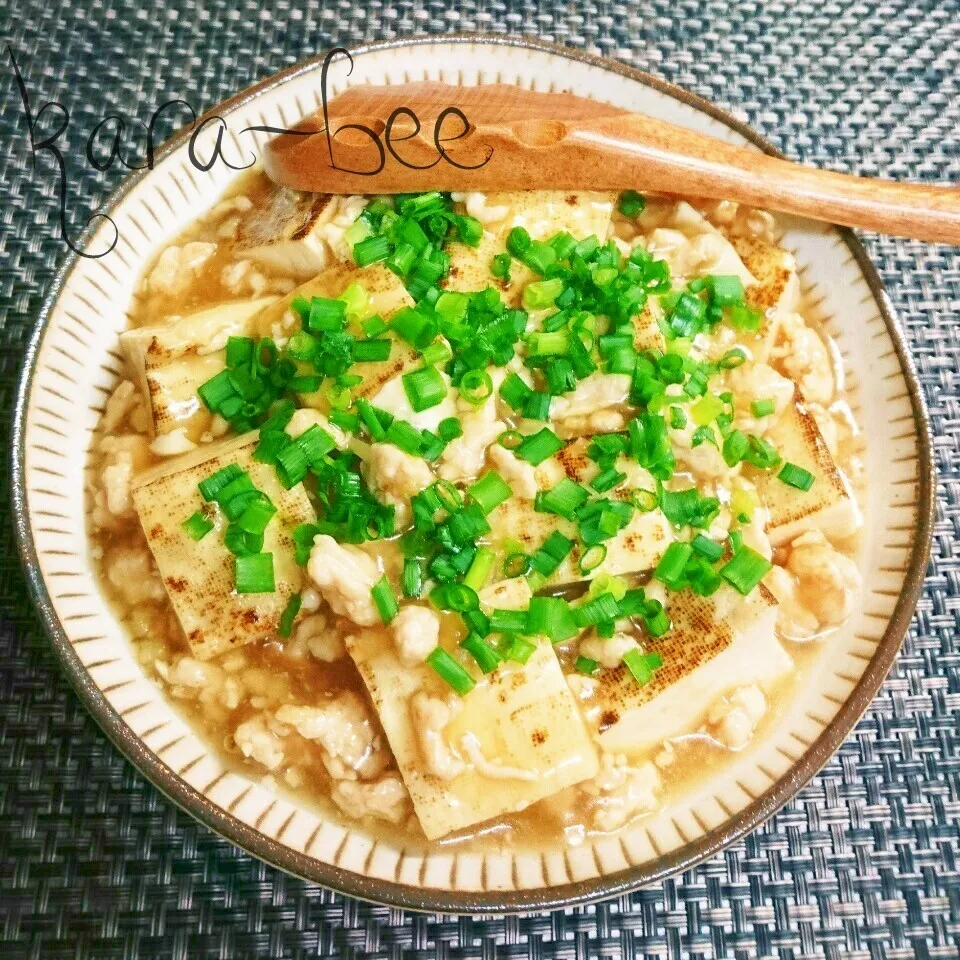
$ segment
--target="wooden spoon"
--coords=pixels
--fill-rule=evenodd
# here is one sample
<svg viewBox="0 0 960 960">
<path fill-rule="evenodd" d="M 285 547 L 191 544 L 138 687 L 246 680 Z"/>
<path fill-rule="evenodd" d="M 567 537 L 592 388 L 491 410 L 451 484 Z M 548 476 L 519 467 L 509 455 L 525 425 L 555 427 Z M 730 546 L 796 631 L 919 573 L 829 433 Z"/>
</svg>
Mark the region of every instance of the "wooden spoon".
<svg viewBox="0 0 960 960">
<path fill-rule="evenodd" d="M 342 194 L 385 194 L 439 190 L 474 191 L 537 190 L 642 190 L 733 201 L 828 222 L 927 241 L 960 244 L 960 188 L 864 178 L 820 170 L 744 148 L 651 117 L 565 93 L 538 93 L 503 84 L 465 87 L 433 83 L 413 83 L 399 86 L 351 88 L 328 104 L 326 123 L 322 109 L 268 143 L 264 157 L 265 171 L 275 181 L 296 190 Z"/>
</svg>

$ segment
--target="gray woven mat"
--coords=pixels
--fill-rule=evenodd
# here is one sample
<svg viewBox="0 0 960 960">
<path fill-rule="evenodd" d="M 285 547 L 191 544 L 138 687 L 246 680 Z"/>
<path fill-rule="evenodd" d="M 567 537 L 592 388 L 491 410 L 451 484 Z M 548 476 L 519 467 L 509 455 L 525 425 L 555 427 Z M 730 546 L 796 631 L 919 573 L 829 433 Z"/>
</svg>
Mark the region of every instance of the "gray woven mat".
<svg viewBox="0 0 960 960">
<path fill-rule="evenodd" d="M 781 814 L 747 839 L 682 877 L 593 908 L 536 917 L 478 920 L 417 916 L 346 900 L 257 863 L 179 812 L 125 762 L 84 712 L 57 668 L 30 607 L 13 546 L 6 489 L 0 512 L 0 942 L 3 957 L 86 960 L 162 957 L 196 960 L 249 957 L 697 957 L 870 958 L 957 957 L 960 938 L 960 643 L 960 327 L 960 258 L 957 250 L 869 237 L 867 242 L 909 335 L 933 417 L 940 482 L 940 511 L 926 591 L 900 661 L 874 705 L 835 759 Z M 72 113 L 70 148 L 78 156 L 93 125 L 109 111 L 145 116 L 163 100 L 181 95 L 199 108 L 326 46 L 426 32 L 473 30 L 535 35 L 623 59 L 729 107 L 792 155 L 834 168 L 960 183 L 960 1 L 913 0 L 835 2 L 654 0 L 638 6 L 628 2 L 382 2 L 278 3 L 269 15 L 249 0 L 186 0 L 157 6 L 127 0 L 5 2 L 0 9 L 35 103 L 59 99 Z M 6 432 L 25 339 L 64 247 L 56 238 L 57 194 L 48 158 L 33 168 L 9 60 L 0 83 L 0 418 Z M 70 159 L 69 209 L 76 233 L 121 175 L 117 168 L 102 178 Z"/>
</svg>

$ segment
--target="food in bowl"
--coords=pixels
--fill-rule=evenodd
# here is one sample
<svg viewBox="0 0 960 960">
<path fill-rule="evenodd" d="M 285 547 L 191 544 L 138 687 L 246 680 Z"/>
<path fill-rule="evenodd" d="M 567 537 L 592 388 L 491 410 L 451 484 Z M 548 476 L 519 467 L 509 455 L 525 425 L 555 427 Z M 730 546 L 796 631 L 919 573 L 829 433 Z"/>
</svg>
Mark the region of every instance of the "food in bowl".
<svg viewBox="0 0 960 960">
<path fill-rule="evenodd" d="M 858 607 L 862 437 L 848 404 L 842 367 L 769 214 L 732 205 L 627 193 L 552 192 L 346 197 L 294 193 L 254 171 L 161 252 L 145 272 L 120 343 L 128 373 L 109 398 L 93 446 L 89 533 L 105 590 L 127 628 L 142 667 L 228 762 L 272 787 L 318 803 L 329 815 L 422 845 L 534 846 L 614 831 L 669 804 L 676 792 L 749 747 L 785 703 L 817 643 L 826 643 Z"/>
</svg>

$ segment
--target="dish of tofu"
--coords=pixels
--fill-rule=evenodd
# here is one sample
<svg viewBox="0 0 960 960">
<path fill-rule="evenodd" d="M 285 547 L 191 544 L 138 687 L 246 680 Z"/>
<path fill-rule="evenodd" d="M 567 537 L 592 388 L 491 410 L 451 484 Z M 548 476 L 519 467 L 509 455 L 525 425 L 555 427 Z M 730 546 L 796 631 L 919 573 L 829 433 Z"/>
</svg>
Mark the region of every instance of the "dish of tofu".
<svg viewBox="0 0 960 960">
<path fill-rule="evenodd" d="M 147 674 L 230 766 L 378 836 L 402 836 L 407 845 L 487 850 L 559 847 L 620 829 L 665 809 L 705 770 L 750 750 L 783 707 L 814 650 L 844 626 L 860 604 L 859 542 L 863 523 L 863 435 L 851 411 L 842 364 L 769 214 L 740 206 L 637 193 L 553 192 L 336 197 L 294 193 L 251 171 L 157 256 L 143 275 L 120 349 L 126 369 L 104 412 L 92 449 L 88 524 L 101 581 Z"/>
</svg>

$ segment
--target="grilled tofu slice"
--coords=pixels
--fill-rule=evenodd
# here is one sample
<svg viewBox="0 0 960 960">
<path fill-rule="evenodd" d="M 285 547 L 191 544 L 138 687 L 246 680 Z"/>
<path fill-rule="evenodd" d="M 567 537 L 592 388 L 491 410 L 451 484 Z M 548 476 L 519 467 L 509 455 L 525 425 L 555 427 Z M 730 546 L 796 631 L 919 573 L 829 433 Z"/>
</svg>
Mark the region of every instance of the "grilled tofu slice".
<svg viewBox="0 0 960 960">
<path fill-rule="evenodd" d="M 813 417 L 806 408 L 803 396 L 797 387 L 793 401 L 767 435 L 784 460 L 805 468 L 814 475 L 814 483 L 808 491 L 797 490 L 776 478 L 777 471 L 757 472 L 755 482 L 762 501 L 771 516 L 766 531 L 773 545 L 780 545 L 812 528 L 821 530 L 828 538 L 847 537 L 863 522 L 857 501 L 845 477 L 833 459 Z"/>
<path fill-rule="evenodd" d="M 559 232 L 566 231 L 579 240 L 595 234 L 602 244 L 606 239 L 617 194 L 606 192 L 572 191 L 519 191 L 486 194 L 487 208 L 506 207 L 508 212 L 503 218 L 485 229 L 479 244 L 476 248 L 457 243 L 449 248 L 451 260 L 450 273 L 445 285 L 447 289 L 458 291 L 475 291 L 499 284 L 504 302 L 514 307 L 519 304 L 523 287 L 533 278 L 533 274 L 523 265 L 515 261 L 511 264 L 511 280 L 505 284 L 495 280 L 489 271 L 493 257 L 504 250 L 507 236 L 513 227 L 523 226 L 534 240 L 546 240 Z"/>
<path fill-rule="evenodd" d="M 673 624 L 672 630 L 649 647 L 662 655 L 663 665 L 644 686 L 639 686 L 624 665 L 599 673 L 597 690 L 589 705 L 599 722 L 599 743 L 604 750 L 639 755 L 668 739 L 696 730 L 714 700 L 736 687 L 752 684 L 768 685 L 791 671 L 793 662 L 775 635 L 777 601 L 760 585 L 745 598 L 726 585 L 709 598 L 699 597 L 688 591 L 668 595 L 667 609 Z"/>
<path fill-rule="evenodd" d="M 186 428 L 187 434 L 195 442 L 209 423 L 209 413 L 197 394 L 197 388 L 224 368 L 225 362 L 224 348 L 229 337 L 249 335 L 253 332 L 257 315 L 275 301 L 273 297 L 226 303 L 185 316 L 166 326 L 136 328 L 120 334 L 120 344 L 130 371 L 137 381 L 150 410 L 155 434 L 162 435 L 178 428 Z"/>
<path fill-rule="evenodd" d="M 257 319 L 259 335 L 277 338 L 289 335 L 293 328 L 286 316 L 293 298 L 300 296 L 308 300 L 314 297 L 337 298 L 352 284 L 356 283 L 366 291 L 369 299 L 368 316 L 379 315 L 387 321 L 401 308 L 413 305 L 413 301 L 400 279 L 382 264 L 375 264 L 362 269 L 351 263 L 343 263 L 338 261 L 276 302 Z M 393 340 L 390 358 L 386 361 L 359 363 L 350 367 L 350 374 L 364 377 L 363 381 L 351 389 L 354 397 L 370 397 L 391 379 L 419 365 L 421 355 L 406 342 L 387 331 L 382 336 Z M 301 395 L 305 404 L 325 410 L 330 406 L 327 398 L 321 393 Z M 354 333 L 364 336 L 359 328 Z"/>
<path fill-rule="evenodd" d="M 241 223 L 237 234 L 237 253 L 277 270 L 286 275 L 301 279 L 317 275 L 328 264 L 329 252 L 324 239 L 324 228 L 332 219 L 337 207 L 336 198 L 328 194 L 305 193 L 291 190 L 281 186 L 274 186 L 266 203 L 255 207 Z"/>
<path fill-rule="evenodd" d="M 216 445 L 207 445 L 136 477 L 132 492 L 137 513 L 174 609 L 194 656 L 204 661 L 231 648 L 275 637 L 279 619 L 290 596 L 301 588 L 302 572 L 296 564 L 291 532 L 298 523 L 315 522 L 316 516 L 301 483 L 289 491 L 282 488 L 272 467 L 252 460 L 258 434 L 253 432 Z M 204 505 L 197 484 L 232 462 L 239 465 L 279 509 L 265 530 L 263 551 L 273 553 L 275 592 L 259 594 L 237 594 L 234 589 L 234 557 L 223 544 L 223 537 L 228 521 L 213 504 L 206 506 L 216 527 L 196 542 L 181 528 L 181 523 Z"/>
<path fill-rule="evenodd" d="M 367 631 L 346 639 L 347 647 L 366 684 L 427 840 L 433 840 L 500 815 L 517 811 L 598 773 L 597 754 L 550 643 L 542 640 L 526 664 L 506 663 L 486 678 L 478 675 L 477 685 L 459 703 L 459 709 L 441 732 L 446 744 L 454 749 L 465 763 L 461 771 L 449 780 L 426 772 L 421 738 L 425 732 L 415 723 L 411 702 L 421 689 L 445 698 L 449 691 L 427 666 L 413 669 L 400 665 L 389 636 L 383 631 Z"/>
<path fill-rule="evenodd" d="M 747 304 L 763 314 L 764 320 L 756 334 L 747 338 L 752 354 L 756 360 L 766 361 L 775 342 L 779 325 L 777 319 L 783 315 L 796 312 L 799 307 L 801 292 L 796 260 L 792 254 L 778 246 L 767 243 L 755 237 L 731 237 L 731 241 L 747 268 L 758 282 L 745 289 Z"/>
<path fill-rule="evenodd" d="M 512 497 L 493 510 L 487 519 L 492 529 L 486 538 L 495 549 L 502 549 L 505 540 L 518 540 L 527 554 L 536 551 L 554 530 L 575 541 L 574 548 L 548 582 L 553 585 L 572 583 L 603 573 L 615 575 L 645 571 L 655 567 L 672 539 L 670 524 L 660 508 L 644 513 L 636 511 L 628 525 L 605 543 L 607 552 L 604 561 L 587 575 L 579 570 L 580 552 L 576 527 L 573 522 L 549 513 L 536 512 L 533 501 Z M 590 441 L 587 437 L 570 441 L 556 456 L 537 467 L 538 483 L 542 489 L 549 489 L 565 476 L 585 486 L 598 474 L 598 467 L 586 454 Z M 655 480 L 634 462 L 622 457 L 616 462 L 617 469 L 626 474 L 627 479 L 603 496 L 615 499 L 627 499 L 633 489 L 656 490 Z"/>
</svg>

